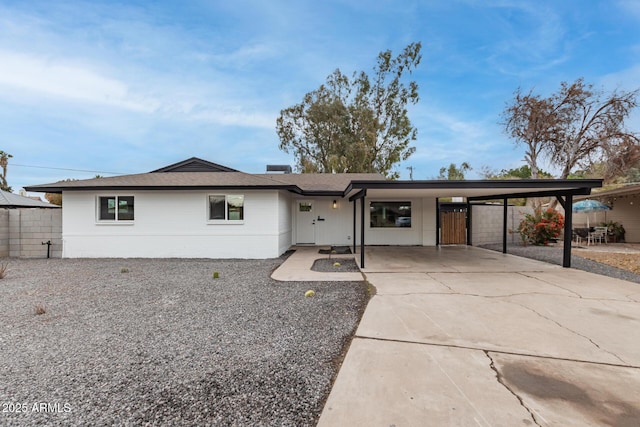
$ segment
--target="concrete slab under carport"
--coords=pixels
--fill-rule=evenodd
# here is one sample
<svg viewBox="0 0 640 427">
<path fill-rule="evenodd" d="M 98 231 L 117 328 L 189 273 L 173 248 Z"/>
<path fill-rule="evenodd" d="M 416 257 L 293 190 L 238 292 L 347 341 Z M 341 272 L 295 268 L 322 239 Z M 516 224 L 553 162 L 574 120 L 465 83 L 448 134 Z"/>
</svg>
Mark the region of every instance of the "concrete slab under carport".
<svg viewBox="0 0 640 427">
<path fill-rule="evenodd" d="M 520 258 L 517 264 L 509 262 L 514 256 L 471 246 L 461 245 L 454 246 L 367 246 L 365 250 L 365 267 L 360 270 L 365 273 L 396 272 L 406 273 L 411 272 L 431 273 L 436 272 L 475 272 L 479 271 L 488 272 L 535 271 L 560 268 L 560 267 L 525 258 Z M 360 266 L 360 257 L 356 255 L 356 260 Z"/>
<path fill-rule="evenodd" d="M 345 425 L 637 425 L 640 403 L 634 396 L 640 396 L 640 285 L 615 279 L 477 248 L 454 247 L 418 248 L 374 247 L 365 270 L 366 279 L 378 290 L 366 310 L 320 419 L 320 426 Z"/>
</svg>

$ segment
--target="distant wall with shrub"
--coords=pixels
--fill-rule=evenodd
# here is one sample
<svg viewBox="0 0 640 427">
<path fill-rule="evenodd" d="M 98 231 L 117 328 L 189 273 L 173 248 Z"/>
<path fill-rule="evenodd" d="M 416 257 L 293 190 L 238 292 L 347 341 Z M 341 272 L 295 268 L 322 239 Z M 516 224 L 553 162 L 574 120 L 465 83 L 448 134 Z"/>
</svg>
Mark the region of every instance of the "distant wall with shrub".
<svg viewBox="0 0 640 427">
<path fill-rule="evenodd" d="M 503 205 L 474 205 L 472 209 L 472 244 L 476 246 L 487 244 L 502 243 L 503 235 Z M 518 243 L 521 241 L 517 231 L 518 226 L 524 215 L 533 213 L 533 208 L 524 206 L 508 206 L 507 213 L 507 240 L 509 244 Z"/>
</svg>

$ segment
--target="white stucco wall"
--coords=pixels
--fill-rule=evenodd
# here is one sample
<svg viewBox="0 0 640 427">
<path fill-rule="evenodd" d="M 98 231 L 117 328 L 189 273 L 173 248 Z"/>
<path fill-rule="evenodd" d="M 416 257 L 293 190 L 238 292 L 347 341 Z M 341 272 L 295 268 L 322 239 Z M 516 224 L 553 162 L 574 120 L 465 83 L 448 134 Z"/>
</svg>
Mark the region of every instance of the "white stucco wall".
<svg viewBox="0 0 640 427">
<path fill-rule="evenodd" d="M 71 258 L 82 257 L 133 257 L 224 258 L 267 258 L 280 256 L 285 245 L 280 239 L 287 233 L 286 219 L 279 219 L 279 203 L 283 203 L 277 191 L 234 191 L 230 192 L 212 191 L 177 191 L 89 192 L 64 192 L 63 197 L 63 257 Z M 240 223 L 213 224 L 207 221 L 208 194 L 244 194 L 244 221 Z M 135 196 L 135 219 L 132 224 L 102 223 L 97 221 L 97 198 L 99 196 Z"/>
<path fill-rule="evenodd" d="M 290 193 L 286 192 L 278 192 L 278 251 L 280 255 L 290 248 L 293 243 L 293 225 L 291 205 L 292 201 Z"/>
<path fill-rule="evenodd" d="M 625 241 L 628 243 L 640 243 L 640 193 L 623 198 L 619 198 L 613 202 L 613 210 L 602 213 L 598 219 L 602 221 L 615 221 L 624 226 L 626 232 L 625 235 Z M 604 219 L 600 219 L 604 216 Z"/>
<path fill-rule="evenodd" d="M 436 200 L 435 198 L 422 198 L 422 246 L 435 246 L 436 244 L 437 223 Z"/>
</svg>

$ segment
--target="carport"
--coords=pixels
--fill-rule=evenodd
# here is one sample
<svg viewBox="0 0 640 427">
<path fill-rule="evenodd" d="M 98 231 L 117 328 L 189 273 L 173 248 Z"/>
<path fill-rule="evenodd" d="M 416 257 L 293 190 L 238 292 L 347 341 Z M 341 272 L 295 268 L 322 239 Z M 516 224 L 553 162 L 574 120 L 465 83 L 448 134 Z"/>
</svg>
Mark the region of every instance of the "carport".
<svg viewBox="0 0 640 427">
<path fill-rule="evenodd" d="M 358 243 L 357 237 L 359 234 L 360 258 L 360 266 L 365 269 L 365 256 L 367 209 L 367 200 L 412 198 L 435 199 L 434 224 L 426 224 L 433 227 L 435 246 L 440 246 L 438 200 L 445 197 L 462 197 L 466 199 L 467 209 L 467 245 L 471 245 L 471 229 L 473 225 L 473 204 L 486 201 L 502 201 L 504 207 L 503 224 L 503 253 L 507 253 L 507 215 L 508 199 L 538 197 L 555 197 L 565 209 L 565 219 L 563 261 L 563 267 L 571 267 L 572 215 L 571 205 L 575 196 L 591 194 L 592 189 L 602 186 L 602 179 L 591 179 L 587 180 L 468 180 L 459 181 L 439 180 L 415 181 L 391 181 L 353 180 L 344 194 L 353 205 L 353 248 L 355 253 Z M 360 230 L 358 230 L 358 205 L 360 206 L 359 213 Z"/>
<path fill-rule="evenodd" d="M 319 427 L 341 425 L 463 425 L 468 426 L 581 425 L 637 425 L 640 418 L 640 345 L 640 289 L 637 284 L 477 247 L 460 245 L 441 247 L 368 247 L 369 268 L 363 271 L 375 292 L 367 306 L 318 423 Z"/>
</svg>

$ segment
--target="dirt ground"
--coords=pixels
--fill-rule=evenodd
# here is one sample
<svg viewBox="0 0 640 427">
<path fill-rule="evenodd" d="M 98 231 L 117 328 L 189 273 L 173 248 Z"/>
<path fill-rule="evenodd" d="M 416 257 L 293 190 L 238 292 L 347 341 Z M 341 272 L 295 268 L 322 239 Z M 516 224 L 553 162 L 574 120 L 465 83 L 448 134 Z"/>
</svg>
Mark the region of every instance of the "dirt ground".
<svg viewBox="0 0 640 427">
<path fill-rule="evenodd" d="M 640 253 L 638 245 L 626 245 L 622 244 L 619 249 L 610 247 L 614 245 L 609 245 L 609 247 L 597 247 L 590 250 L 584 250 L 578 249 L 572 252 L 573 254 L 578 256 L 625 270 L 638 274 L 640 274 Z"/>
<path fill-rule="evenodd" d="M 574 251 L 575 255 L 591 260 L 629 271 L 640 275 L 640 253 L 627 253 L 605 252 L 581 251 Z"/>
</svg>

